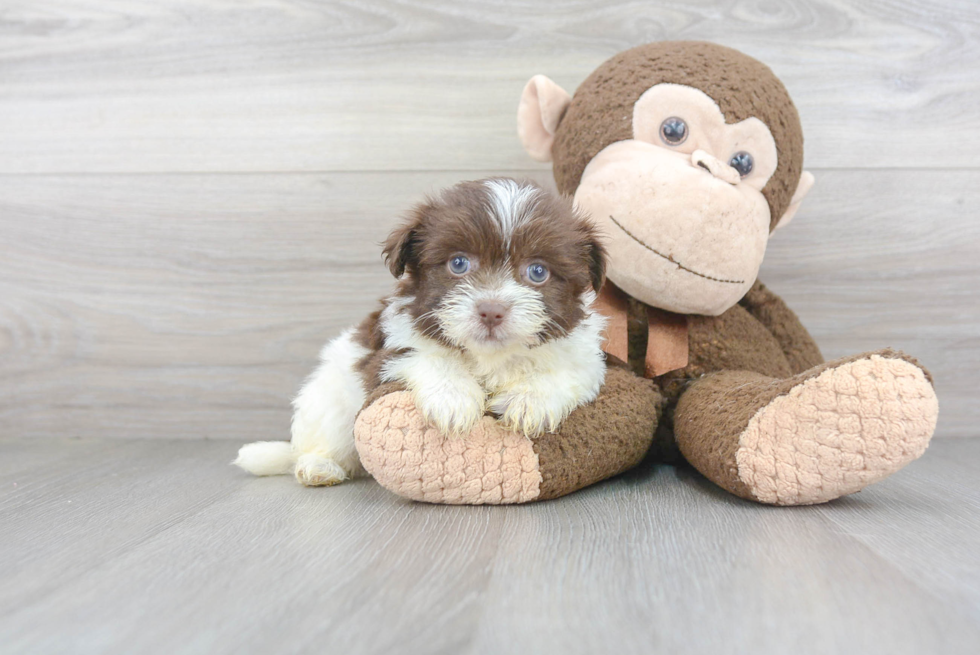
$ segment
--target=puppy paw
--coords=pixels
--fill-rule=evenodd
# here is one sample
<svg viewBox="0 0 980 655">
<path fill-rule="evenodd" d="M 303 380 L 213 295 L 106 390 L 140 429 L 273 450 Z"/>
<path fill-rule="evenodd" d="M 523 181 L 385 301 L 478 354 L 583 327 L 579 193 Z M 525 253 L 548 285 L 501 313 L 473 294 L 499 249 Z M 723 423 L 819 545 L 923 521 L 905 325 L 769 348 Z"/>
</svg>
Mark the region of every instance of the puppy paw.
<svg viewBox="0 0 980 655">
<path fill-rule="evenodd" d="M 304 454 L 299 457 L 294 470 L 296 479 L 305 486 L 332 486 L 348 480 L 352 477 L 351 473 L 334 460 L 323 456 L 312 454 Z"/>
<path fill-rule="evenodd" d="M 474 380 L 472 384 L 462 383 L 452 387 L 441 387 L 437 389 L 421 389 L 416 391 L 415 396 L 416 406 L 428 423 L 437 428 L 441 433 L 457 436 L 469 433 L 485 413 L 486 394 Z"/>
<path fill-rule="evenodd" d="M 490 410 L 499 417 L 499 422 L 505 427 L 529 437 L 535 437 L 545 432 L 554 432 L 573 409 L 569 404 L 555 399 L 539 392 L 530 391 L 524 392 L 516 391 L 497 396 L 491 401 Z"/>
</svg>

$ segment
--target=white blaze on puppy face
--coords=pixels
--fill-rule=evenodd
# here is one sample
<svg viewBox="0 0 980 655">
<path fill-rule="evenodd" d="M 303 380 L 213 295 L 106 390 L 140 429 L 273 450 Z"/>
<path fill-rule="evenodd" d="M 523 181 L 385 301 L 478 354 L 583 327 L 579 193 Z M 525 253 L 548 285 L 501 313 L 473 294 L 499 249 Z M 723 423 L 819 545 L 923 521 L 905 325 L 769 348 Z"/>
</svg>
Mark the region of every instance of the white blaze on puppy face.
<svg viewBox="0 0 980 655">
<path fill-rule="evenodd" d="M 535 208 L 534 200 L 539 190 L 529 185 L 522 185 L 511 179 L 491 179 L 483 183 L 489 191 L 489 208 L 491 217 L 498 223 L 504 244 L 509 248 L 515 230 L 530 219 Z"/>
<path fill-rule="evenodd" d="M 680 313 L 719 315 L 737 302 L 753 284 L 765 253 L 770 227 L 769 206 L 761 192 L 777 166 L 775 143 L 765 123 L 753 118 L 729 126 L 714 100 L 697 89 L 673 84 L 658 84 L 644 93 L 634 106 L 633 125 L 634 138 L 609 145 L 589 162 L 573 200 L 606 234 L 609 253 L 608 277 L 624 291 L 650 305 Z M 751 170 L 742 176 L 732 163 L 741 152 L 751 155 Z M 683 125 L 683 136 L 679 138 L 663 132 L 665 123 L 679 118 Z"/>
</svg>

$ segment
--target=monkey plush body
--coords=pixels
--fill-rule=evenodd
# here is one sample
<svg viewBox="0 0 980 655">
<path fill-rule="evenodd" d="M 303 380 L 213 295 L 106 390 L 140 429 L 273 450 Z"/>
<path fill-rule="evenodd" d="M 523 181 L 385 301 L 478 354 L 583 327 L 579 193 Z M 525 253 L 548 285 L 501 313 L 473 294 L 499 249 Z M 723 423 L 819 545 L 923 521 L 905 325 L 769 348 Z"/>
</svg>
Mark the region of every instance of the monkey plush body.
<svg viewBox="0 0 980 655">
<path fill-rule="evenodd" d="M 608 316 L 606 385 L 595 402 L 573 412 L 557 432 L 528 441 L 499 427 L 489 416 L 467 437 L 454 440 L 427 426 L 406 391 L 391 387 L 378 388 L 359 415 L 354 433 L 363 465 L 382 485 L 408 498 L 445 503 L 516 503 L 561 496 L 632 467 L 648 454 L 672 460 L 683 458 L 713 482 L 737 496 L 769 504 L 792 505 L 825 502 L 860 489 L 895 472 L 923 453 L 934 431 L 939 408 L 929 374 L 911 357 L 886 349 L 824 363 L 815 342 L 785 303 L 756 279 L 771 232 L 790 221 L 814 180 L 802 167 L 803 140 L 797 112 L 783 85 L 765 65 L 735 50 L 701 42 L 664 42 L 637 47 L 614 56 L 589 76 L 572 97 L 545 76 L 534 76 L 525 88 L 518 111 L 519 134 L 527 152 L 540 161 L 553 161 L 556 185 L 606 233 L 608 281 L 599 298 L 600 310 Z"/>
</svg>

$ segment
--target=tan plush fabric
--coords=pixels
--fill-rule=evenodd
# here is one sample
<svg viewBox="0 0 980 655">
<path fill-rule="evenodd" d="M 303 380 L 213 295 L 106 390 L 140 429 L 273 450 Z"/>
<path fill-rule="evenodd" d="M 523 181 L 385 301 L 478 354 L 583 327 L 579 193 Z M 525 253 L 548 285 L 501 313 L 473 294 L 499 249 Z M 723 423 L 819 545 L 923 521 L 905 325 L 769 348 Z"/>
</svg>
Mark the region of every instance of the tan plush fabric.
<svg viewBox="0 0 980 655">
<path fill-rule="evenodd" d="M 518 134 L 523 144 L 531 156 L 538 161 L 545 162 L 550 161 L 555 131 L 571 99 L 570 95 L 555 83 L 543 75 L 536 75 L 526 84 L 518 109 Z"/>
<path fill-rule="evenodd" d="M 574 204 L 605 234 L 609 276 L 623 291 L 656 307 L 682 314 L 720 315 L 747 293 L 757 276 L 768 243 L 771 214 L 762 193 L 747 183 L 729 184 L 694 164 L 693 157 L 648 142 L 632 140 L 614 142 L 598 154 L 586 167 L 574 196 Z M 714 159 L 710 169 L 734 172 L 733 168 Z"/>
<path fill-rule="evenodd" d="M 735 456 L 739 478 L 759 501 L 772 504 L 793 505 L 820 503 L 854 492 L 887 476 L 920 456 L 926 449 L 938 418 L 938 401 L 931 385 L 920 368 L 904 360 L 873 355 L 823 372 L 792 388 L 789 393 L 775 399 L 753 417 L 739 439 L 739 446 Z"/>
<path fill-rule="evenodd" d="M 528 439 L 499 427 L 494 419 L 486 416 L 465 439 L 445 436 L 426 424 L 414 405 L 409 392 L 398 391 L 380 397 L 359 414 L 355 427 L 356 444 L 363 466 L 382 486 L 406 498 L 435 503 L 458 504 L 502 504 L 527 502 L 539 498 L 542 479 L 537 455 Z"/>
<path fill-rule="evenodd" d="M 685 85 L 660 83 L 644 92 L 633 108 L 633 131 L 635 139 L 654 144 L 661 143 L 660 130 L 663 121 L 671 117 L 681 117 L 691 129 L 683 141 L 670 147 L 670 151 L 688 156 L 695 164 L 705 166 L 713 175 L 731 184 L 741 183 L 760 191 L 777 168 L 777 151 L 775 142 L 767 126 L 759 118 L 752 117 L 734 124 L 727 122 L 716 101 L 701 90 Z M 727 164 L 725 153 L 733 153 L 743 149 L 753 154 L 753 168 L 744 178 Z"/>
</svg>

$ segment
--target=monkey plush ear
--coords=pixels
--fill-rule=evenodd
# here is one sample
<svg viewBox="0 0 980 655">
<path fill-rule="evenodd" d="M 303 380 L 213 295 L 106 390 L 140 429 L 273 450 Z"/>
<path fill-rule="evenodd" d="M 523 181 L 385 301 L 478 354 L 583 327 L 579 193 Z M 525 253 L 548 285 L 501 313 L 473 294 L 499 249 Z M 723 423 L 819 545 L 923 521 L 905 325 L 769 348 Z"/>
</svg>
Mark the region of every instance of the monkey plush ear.
<svg viewBox="0 0 980 655">
<path fill-rule="evenodd" d="M 571 96 L 552 80 L 543 75 L 536 75 L 530 79 L 524 88 L 518 109 L 518 133 L 523 146 L 530 156 L 538 161 L 545 162 L 551 161 L 551 150 L 557 128 L 571 100 Z"/>
<path fill-rule="evenodd" d="M 789 205 L 776 224 L 774 230 L 783 227 L 791 221 L 798 209 L 803 199 L 812 187 L 814 183 L 814 176 L 808 171 L 803 171 L 796 190 L 790 201 Z"/>
</svg>

